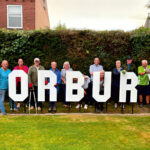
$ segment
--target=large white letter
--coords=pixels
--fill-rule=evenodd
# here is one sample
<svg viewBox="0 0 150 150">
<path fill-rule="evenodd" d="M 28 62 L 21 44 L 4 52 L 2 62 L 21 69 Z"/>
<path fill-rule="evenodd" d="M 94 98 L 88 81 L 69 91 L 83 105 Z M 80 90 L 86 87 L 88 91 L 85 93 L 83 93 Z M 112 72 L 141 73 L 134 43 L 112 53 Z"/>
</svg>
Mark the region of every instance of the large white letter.
<svg viewBox="0 0 150 150">
<path fill-rule="evenodd" d="M 104 95 L 100 95 L 99 92 L 100 94 L 100 72 L 94 72 L 93 75 L 93 90 L 92 94 L 94 99 L 98 102 L 105 102 L 110 98 L 111 94 L 111 72 L 105 72 L 104 79 Z"/>
<path fill-rule="evenodd" d="M 82 87 L 84 83 L 84 78 L 80 71 L 66 71 L 66 101 L 69 102 L 79 102 L 84 96 L 84 89 Z M 75 95 L 73 95 L 73 90 L 77 90 L 77 94 Z M 73 83 L 73 79 L 77 79 L 77 83 Z"/>
<path fill-rule="evenodd" d="M 50 101 L 52 102 L 56 102 L 57 100 L 57 90 L 54 85 L 57 83 L 57 78 L 56 76 L 52 71 L 48 70 L 39 70 L 38 73 L 38 101 L 40 102 L 44 102 L 45 100 L 45 89 L 49 89 L 50 91 Z M 45 83 L 46 78 L 49 78 L 50 80 L 50 84 L 49 82 L 46 86 Z"/>
<path fill-rule="evenodd" d="M 15 101 L 16 102 L 23 102 L 28 96 L 28 77 L 26 73 L 22 70 L 16 70 L 12 71 L 9 75 L 9 97 Z M 16 91 L 16 78 L 19 77 L 21 78 L 21 94 L 17 94 Z"/>
<path fill-rule="evenodd" d="M 126 91 L 130 91 L 131 92 L 130 97 L 130 102 L 135 103 L 137 102 L 137 89 L 135 88 L 138 83 L 138 79 L 136 75 L 134 74 L 136 73 L 130 72 L 125 73 L 127 74 L 122 74 L 121 72 L 120 81 L 120 95 L 119 102 L 124 103 L 126 102 Z M 131 84 L 127 84 L 127 80 L 129 79 L 131 80 Z"/>
</svg>

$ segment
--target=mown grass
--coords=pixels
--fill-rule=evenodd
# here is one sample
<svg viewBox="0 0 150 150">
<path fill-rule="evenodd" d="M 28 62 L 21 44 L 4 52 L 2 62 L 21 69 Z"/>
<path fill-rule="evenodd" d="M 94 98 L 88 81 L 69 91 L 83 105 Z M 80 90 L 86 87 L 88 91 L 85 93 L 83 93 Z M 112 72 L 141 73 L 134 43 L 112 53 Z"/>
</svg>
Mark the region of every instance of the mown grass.
<svg viewBox="0 0 150 150">
<path fill-rule="evenodd" d="M 93 115 L 84 115 L 78 114 L 74 115 L 70 115 L 66 115 L 38 116 L 29 115 L 27 116 L 0 116 L 0 149 L 3 150 L 47 150 L 45 149 L 54 150 L 150 150 L 150 116 L 127 116 Z"/>
</svg>

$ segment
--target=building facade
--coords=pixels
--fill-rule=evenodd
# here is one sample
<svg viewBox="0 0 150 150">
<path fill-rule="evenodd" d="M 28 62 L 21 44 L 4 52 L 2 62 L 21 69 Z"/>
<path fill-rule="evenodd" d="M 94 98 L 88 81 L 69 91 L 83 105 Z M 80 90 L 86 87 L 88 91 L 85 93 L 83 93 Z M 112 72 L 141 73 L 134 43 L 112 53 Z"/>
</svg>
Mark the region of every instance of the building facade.
<svg viewBox="0 0 150 150">
<path fill-rule="evenodd" d="M 50 26 L 48 13 L 47 0 L 0 0 L 0 28 L 10 29 L 29 30 L 39 29 L 42 28 L 42 29 L 49 28 Z"/>
</svg>

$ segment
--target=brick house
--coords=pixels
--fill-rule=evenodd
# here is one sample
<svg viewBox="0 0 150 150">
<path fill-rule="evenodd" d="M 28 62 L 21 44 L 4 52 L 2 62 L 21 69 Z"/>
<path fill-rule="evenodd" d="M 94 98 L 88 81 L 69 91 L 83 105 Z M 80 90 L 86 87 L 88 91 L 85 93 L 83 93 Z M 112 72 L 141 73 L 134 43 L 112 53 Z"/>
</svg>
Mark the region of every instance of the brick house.
<svg viewBox="0 0 150 150">
<path fill-rule="evenodd" d="M 47 0 L 0 0 L 0 28 L 12 29 L 29 30 L 40 29 L 40 28 L 44 29 L 45 28 L 50 27 L 49 22 L 48 12 L 47 5 Z"/>
</svg>

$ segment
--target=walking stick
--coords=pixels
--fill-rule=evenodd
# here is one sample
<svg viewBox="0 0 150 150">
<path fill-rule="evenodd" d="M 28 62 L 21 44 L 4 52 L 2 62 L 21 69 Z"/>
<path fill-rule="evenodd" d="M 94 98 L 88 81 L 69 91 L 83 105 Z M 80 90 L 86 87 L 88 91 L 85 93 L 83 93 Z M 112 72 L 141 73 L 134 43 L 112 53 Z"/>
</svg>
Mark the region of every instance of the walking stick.
<svg viewBox="0 0 150 150">
<path fill-rule="evenodd" d="M 37 105 L 36 101 L 35 92 L 33 88 L 33 94 L 35 106 L 36 113 L 37 115 Z"/>
<path fill-rule="evenodd" d="M 29 115 L 30 113 L 30 108 L 31 98 L 31 93 L 32 95 L 31 90 L 30 88 L 29 100 Z"/>
</svg>

